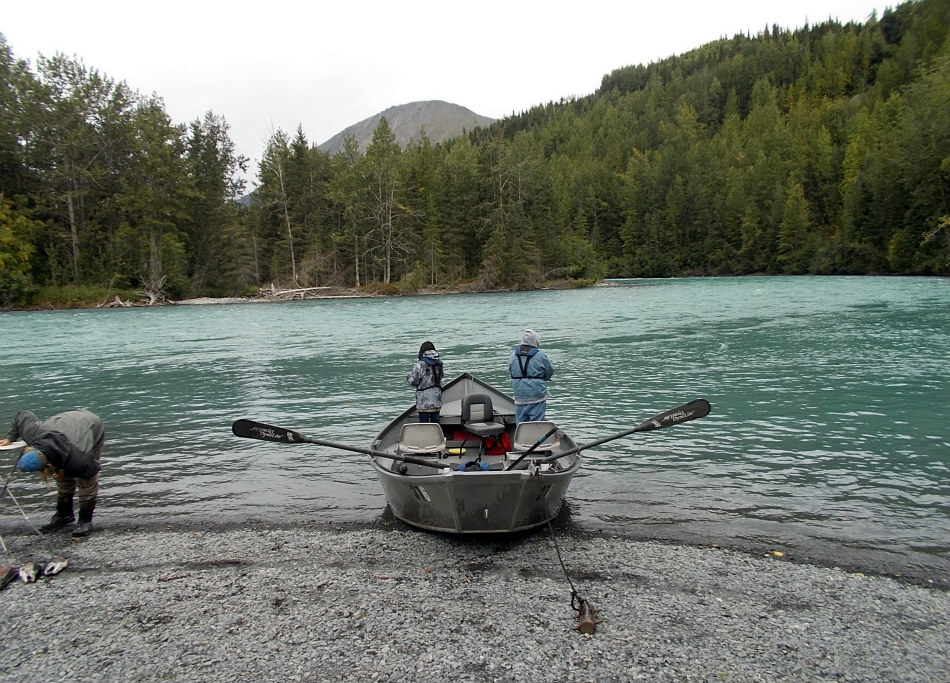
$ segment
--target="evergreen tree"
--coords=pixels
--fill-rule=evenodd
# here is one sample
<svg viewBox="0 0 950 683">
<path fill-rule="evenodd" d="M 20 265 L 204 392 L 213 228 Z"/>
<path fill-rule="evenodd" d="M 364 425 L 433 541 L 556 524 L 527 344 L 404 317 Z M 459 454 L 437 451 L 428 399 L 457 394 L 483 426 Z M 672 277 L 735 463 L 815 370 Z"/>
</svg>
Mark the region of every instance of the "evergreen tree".
<svg viewBox="0 0 950 683">
<path fill-rule="evenodd" d="M 251 259 L 238 224 L 239 215 L 236 200 L 244 192 L 245 182 L 241 174 L 247 170 L 247 159 L 236 153 L 234 144 L 229 137 L 229 126 L 225 120 L 209 111 L 202 119 L 191 122 L 186 143 L 186 163 L 193 190 L 186 199 L 185 220 L 182 226 L 186 241 L 190 287 L 194 293 L 232 294 L 248 283 L 247 275 L 252 269 Z"/>
<path fill-rule="evenodd" d="M 412 291 L 435 284 L 520 290 L 563 277 L 714 275 L 761 273 L 950 273 L 950 126 L 945 125 L 950 103 L 950 7 L 945 0 L 918 0 L 901 4 L 862 24 L 829 21 L 792 30 L 774 27 L 717 41 L 657 62 L 617 69 L 589 96 L 546 103 L 454 139 L 433 145 L 425 136 L 401 150 L 387 121 L 381 120 L 364 155 L 354 137 L 332 158 L 311 146 L 301 126 L 292 138 L 278 130 L 266 144 L 249 207 L 241 208 L 243 159 L 235 154 L 224 119 L 210 113 L 186 128 L 170 121 L 159 98 L 143 98 L 128 87 L 61 55 L 38 61 L 35 75 L 0 38 L 0 197 L 4 224 L 0 286 L 20 297 L 34 285 L 97 284 L 126 287 L 144 284 L 152 294 L 228 294 L 267 282 L 284 285 L 377 285 L 385 291 Z"/>
<path fill-rule="evenodd" d="M 374 253 L 374 260 L 381 272 L 380 278 L 384 284 L 392 283 L 394 265 L 405 260 L 411 252 L 404 219 L 411 210 L 404 204 L 405 186 L 402 174 L 401 149 L 385 117 L 379 121 L 365 155 L 365 165 L 367 177 L 367 210 L 373 225 L 367 236 L 368 253 Z"/>
<path fill-rule="evenodd" d="M 186 253 L 181 225 L 185 222 L 186 210 L 185 198 L 192 190 L 186 171 L 184 155 L 184 127 L 172 123 L 159 100 L 153 98 L 142 102 L 134 110 L 130 126 L 138 133 L 128 150 L 127 164 L 121 171 L 115 205 L 121 216 L 121 224 L 127 239 L 132 239 L 146 251 L 138 255 L 139 279 L 152 300 L 169 296 L 180 297 L 188 290 Z"/>
<path fill-rule="evenodd" d="M 269 257 L 266 271 L 268 277 L 287 283 L 294 287 L 298 286 L 297 249 L 294 238 L 295 228 L 291 214 L 291 206 L 295 198 L 289 183 L 290 140 L 285 132 L 278 129 L 271 137 L 259 163 L 259 185 L 254 197 L 263 245 L 266 249 L 264 253 Z"/>
<path fill-rule="evenodd" d="M 328 195 L 334 215 L 335 228 L 332 235 L 338 268 L 349 275 L 343 275 L 343 282 L 359 287 L 366 282 L 364 247 L 368 230 L 365 216 L 364 189 L 366 185 L 365 163 L 360 153 L 358 141 L 351 135 L 346 138 L 342 149 L 333 158 L 331 162 L 332 169 L 328 186 Z"/>
</svg>

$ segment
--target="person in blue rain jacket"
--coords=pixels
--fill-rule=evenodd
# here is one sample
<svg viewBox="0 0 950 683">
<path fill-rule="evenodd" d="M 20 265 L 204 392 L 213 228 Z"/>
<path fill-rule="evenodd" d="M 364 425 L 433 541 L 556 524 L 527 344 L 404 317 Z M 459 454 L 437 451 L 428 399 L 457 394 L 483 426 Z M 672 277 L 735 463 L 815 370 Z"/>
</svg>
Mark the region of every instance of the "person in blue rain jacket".
<svg viewBox="0 0 950 683">
<path fill-rule="evenodd" d="M 516 423 L 545 420 L 546 402 L 550 396 L 547 385 L 554 373 L 554 367 L 544 352 L 540 350 L 540 335 L 532 329 L 526 329 L 522 336 L 521 344 L 515 348 L 510 358 L 509 371 L 512 381 L 516 412 Z"/>
</svg>

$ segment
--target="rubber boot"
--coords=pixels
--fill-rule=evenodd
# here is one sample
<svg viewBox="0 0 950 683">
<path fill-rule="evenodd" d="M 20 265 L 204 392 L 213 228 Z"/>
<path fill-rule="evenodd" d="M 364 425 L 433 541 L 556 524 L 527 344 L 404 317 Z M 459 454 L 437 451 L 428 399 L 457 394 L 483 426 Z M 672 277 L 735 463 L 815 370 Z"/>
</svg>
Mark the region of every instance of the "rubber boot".
<svg viewBox="0 0 950 683">
<path fill-rule="evenodd" d="M 72 499 L 66 500 L 58 499 L 56 513 L 51 517 L 50 522 L 40 528 L 40 532 L 53 532 L 71 524 L 75 521 Z"/>
<path fill-rule="evenodd" d="M 93 528 L 92 526 L 93 508 L 79 508 L 78 524 L 72 533 L 72 538 L 79 538 L 87 536 L 92 532 Z"/>
</svg>

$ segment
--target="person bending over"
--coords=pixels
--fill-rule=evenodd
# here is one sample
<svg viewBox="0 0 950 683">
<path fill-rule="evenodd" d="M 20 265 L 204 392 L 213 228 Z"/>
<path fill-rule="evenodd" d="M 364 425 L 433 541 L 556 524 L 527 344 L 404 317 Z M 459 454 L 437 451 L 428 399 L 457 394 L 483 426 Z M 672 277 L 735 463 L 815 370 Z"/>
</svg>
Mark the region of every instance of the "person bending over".
<svg viewBox="0 0 950 683">
<path fill-rule="evenodd" d="M 72 534 L 75 538 L 86 536 L 92 531 L 92 520 L 97 501 L 101 455 L 105 436 L 105 428 L 103 420 L 89 410 L 77 409 L 56 414 L 41 422 L 32 411 L 22 410 L 17 413 L 7 437 L 0 440 L 0 445 L 10 445 L 13 441 L 22 440 L 26 442 L 16 465 L 17 469 L 28 472 L 40 472 L 45 476 L 55 476 L 57 484 L 57 501 L 56 510 L 49 523 L 41 527 L 41 531 L 51 532 L 66 527 L 76 520 L 74 513 L 74 498 L 77 492 L 79 504 L 78 523 Z"/>
</svg>

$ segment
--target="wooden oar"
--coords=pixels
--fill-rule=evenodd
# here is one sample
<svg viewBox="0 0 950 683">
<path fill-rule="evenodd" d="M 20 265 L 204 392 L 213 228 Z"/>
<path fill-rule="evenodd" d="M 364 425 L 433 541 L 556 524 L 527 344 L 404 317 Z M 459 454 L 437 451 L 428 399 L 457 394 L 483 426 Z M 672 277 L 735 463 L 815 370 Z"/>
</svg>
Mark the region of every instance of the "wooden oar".
<svg viewBox="0 0 950 683">
<path fill-rule="evenodd" d="M 310 443 L 337 449 L 359 453 L 440 469 L 448 469 L 450 465 L 433 460 L 424 459 L 349 445 L 307 436 L 299 432 L 289 429 L 265 424 L 246 419 L 239 419 L 232 424 L 232 432 L 239 437 L 291 444 L 300 443 Z"/>
<path fill-rule="evenodd" d="M 574 447 L 562 453 L 543 458 L 540 462 L 549 462 L 635 433 L 654 430 L 678 424 L 703 417 L 709 414 L 711 407 L 708 401 L 700 398 L 680 406 L 661 413 L 645 421 L 636 427 L 593 441 Z"/>
</svg>

